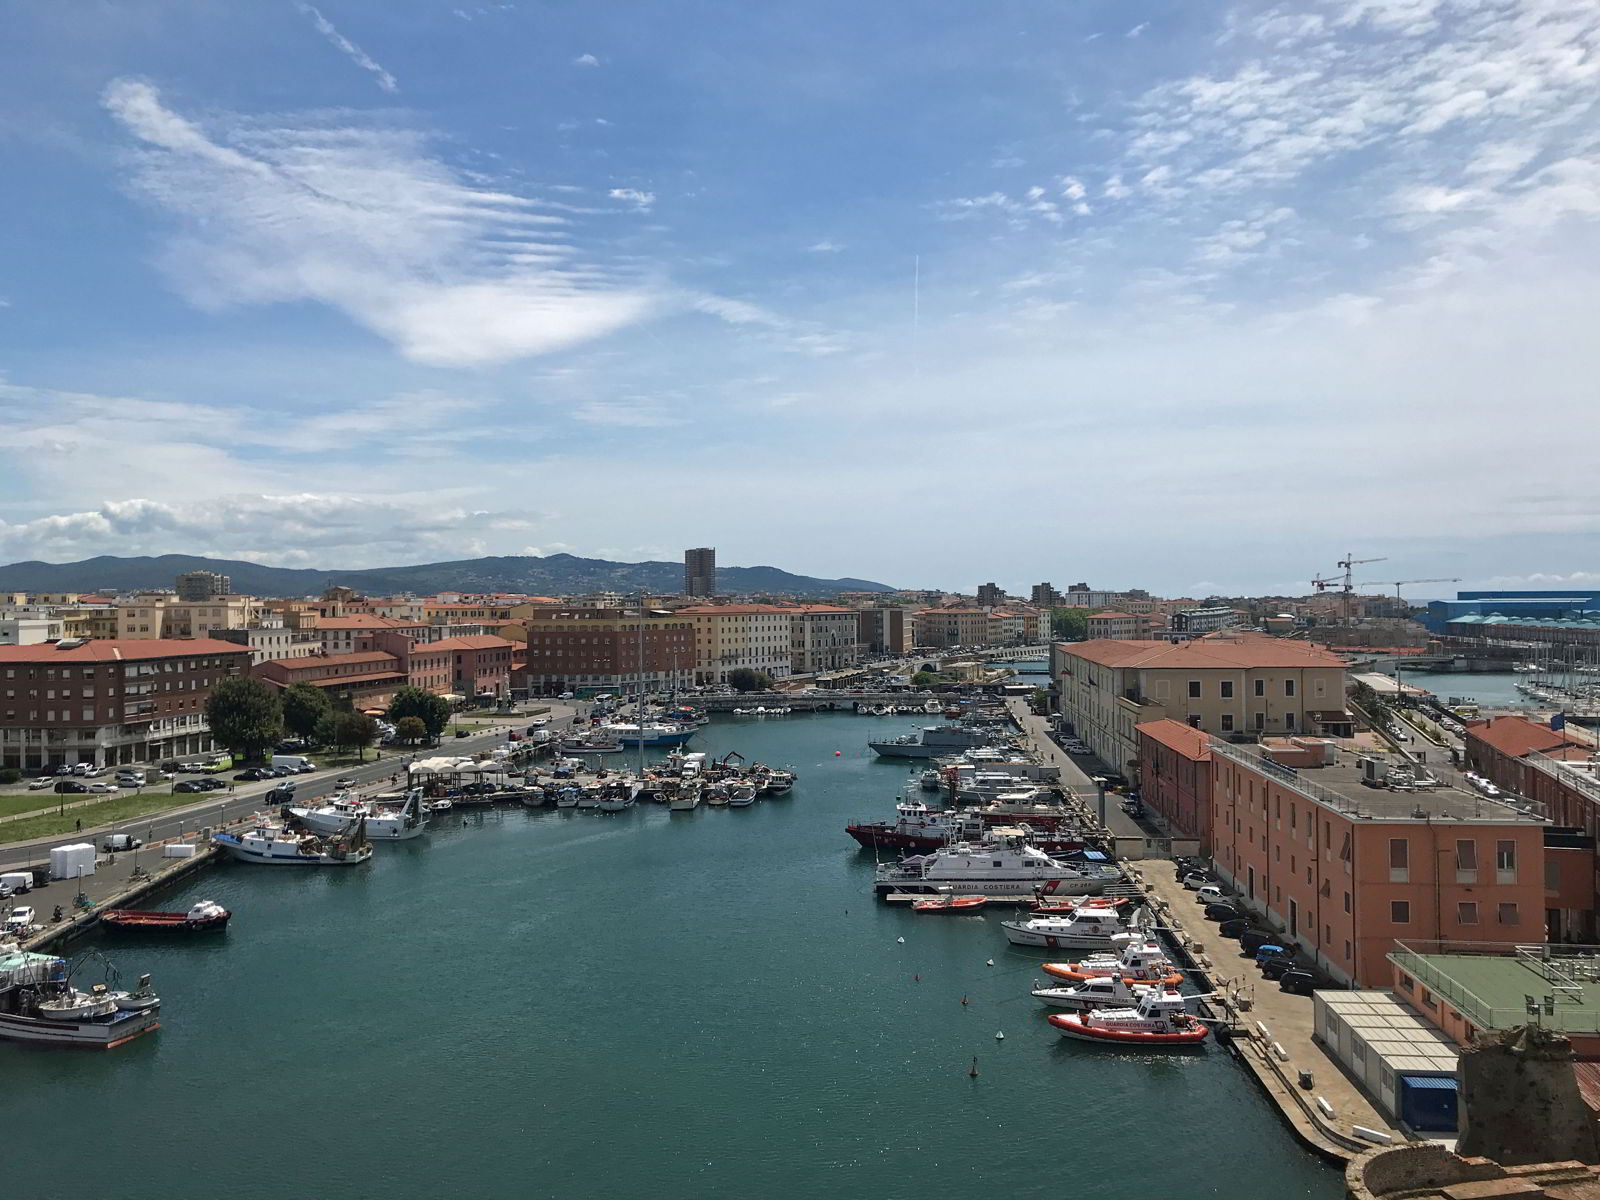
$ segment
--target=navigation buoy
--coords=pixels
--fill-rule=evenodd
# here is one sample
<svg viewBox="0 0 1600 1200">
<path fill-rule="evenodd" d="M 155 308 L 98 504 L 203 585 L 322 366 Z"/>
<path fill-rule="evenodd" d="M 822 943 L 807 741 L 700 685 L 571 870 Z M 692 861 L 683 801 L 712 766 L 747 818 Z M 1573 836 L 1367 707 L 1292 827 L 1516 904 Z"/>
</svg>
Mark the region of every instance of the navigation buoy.
<svg viewBox="0 0 1600 1200">
<path fill-rule="evenodd" d="M 842 752 L 837 750 L 835 752 L 835 756 L 838 757 L 842 756 Z"/>
<path fill-rule="evenodd" d="M 914 977 L 914 981 L 920 981 L 920 974 L 915 974 Z"/>
<path fill-rule="evenodd" d="M 904 944 L 906 939 L 902 936 L 897 938 L 897 944 Z"/>
<path fill-rule="evenodd" d="M 986 966 L 993 967 L 995 964 L 993 958 L 986 960 Z"/>
<path fill-rule="evenodd" d="M 968 998 L 965 994 L 961 999 L 960 1003 L 964 1006 L 966 1006 L 970 1003 Z"/>
<path fill-rule="evenodd" d="M 995 1040 L 1004 1040 L 1005 1036 L 1003 1031 L 998 1031 L 995 1035 Z"/>
<path fill-rule="evenodd" d="M 968 1074 L 970 1078 L 976 1078 L 979 1074 L 977 1063 L 978 1061 L 974 1055 Z"/>
</svg>

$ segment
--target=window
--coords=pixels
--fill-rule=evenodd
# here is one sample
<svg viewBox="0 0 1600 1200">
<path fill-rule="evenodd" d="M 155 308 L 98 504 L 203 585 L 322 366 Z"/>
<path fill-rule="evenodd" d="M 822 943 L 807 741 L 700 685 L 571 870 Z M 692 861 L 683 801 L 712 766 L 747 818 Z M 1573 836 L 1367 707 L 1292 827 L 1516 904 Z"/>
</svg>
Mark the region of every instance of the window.
<svg viewBox="0 0 1600 1200">
<path fill-rule="evenodd" d="M 1222 714 L 1221 719 L 1221 731 L 1225 733 L 1234 731 L 1234 719 L 1232 714 Z"/>
<path fill-rule="evenodd" d="M 1474 925 L 1478 923 L 1478 904 L 1474 902 L 1457 902 L 1457 922 L 1464 925 Z"/>
<path fill-rule="evenodd" d="M 1476 883 L 1477 879 L 1477 864 L 1476 841 L 1471 839 L 1459 839 L 1456 843 L 1456 882 L 1466 884 Z"/>
<path fill-rule="evenodd" d="M 1497 905 L 1497 922 L 1503 925 L 1520 925 L 1520 915 L 1518 905 L 1513 902 L 1503 902 Z"/>
<path fill-rule="evenodd" d="M 1296 694 L 1296 682 L 1293 678 L 1284 680 L 1284 695 L 1287 697 L 1294 697 Z"/>
<path fill-rule="evenodd" d="M 1349 914 L 1352 910 L 1352 900 L 1351 893 L 1347 891 L 1343 893 L 1343 911 Z"/>
<path fill-rule="evenodd" d="M 1258 731 L 1264 730 L 1265 726 L 1265 713 L 1259 711 L 1252 714 L 1252 721 L 1254 728 Z"/>
<path fill-rule="evenodd" d="M 1202 694 L 1201 687 L 1202 689 L 1201 681 L 1195 680 L 1189 680 L 1187 686 L 1187 693 L 1189 698 L 1200 698 Z"/>
<path fill-rule="evenodd" d="M 1288 730 L 1296 729 L 1296 714 L 1292 711 L 1284 714 L 1284 727 Z"/>
<path fill-rule="evenodd" d="M 1390 838 L 1389 843 L 1389 868 L 1390 882 L 1409 882 L 1409 844 L 1407 838 Z"/>
<path fill-rule="evenodd" d="M 1391 922 L 1398 924 L 1409 924 L 1410 910 L 1408 901 L 1391 901 Z"/>
<path fill-rule="evenodd" d="M 1219 686 L 1220 690 L 1220 697 L 1223 699 L 1232 699 L 1234 695 L 1234 686 L 1232 681 L 1222 681 Z"/>
<path fill-rule="evenodd" d="M 1436 1007 L 1436 1002 L 1433 995 L 1427 988 L 1423 988 L 1421 995 L 1421 1001 L 1424 1006 L 1431 1008 Z"/>
<path fill-rule="evenodd" d="M 1253 694 L 1257 697 L 1265 697 L 1265 680 L 1258 678 L 1253 681 Z"/>
<path fill-rule="evenodd" d="M 1496 861 L 1497 883 L 1516 883 L 1516 842 L 1509 840 L 1501 840 L 1496 842 Z"/>
</svg>

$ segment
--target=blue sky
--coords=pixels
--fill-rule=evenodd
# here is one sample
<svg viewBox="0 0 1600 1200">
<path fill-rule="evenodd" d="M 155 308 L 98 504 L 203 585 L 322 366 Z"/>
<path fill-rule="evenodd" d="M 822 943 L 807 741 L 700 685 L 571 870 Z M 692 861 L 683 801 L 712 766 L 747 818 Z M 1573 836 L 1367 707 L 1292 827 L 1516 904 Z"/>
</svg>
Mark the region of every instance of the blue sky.
<svg viewBox="0 0 1600 1200">
<path fill-rule="evenodd" d="M 675 557 L 684 545 L 718 545 L 721 561 L 948 587 L 1076 580 L 1170 592 L 1300 590 L 1347 550 L 1386 558 L 1378 578 L 1463 577 L 1465 584 L 1596 582 L 1600 343 L 1593 331 L 1600 244 L 1600 8 L 1588 0 L 1310 0 L 1304 3 L 607 3 L 129 3 L 13 6 L 0 113 L 8 186 L 0 192 L 0 396 L 6 417 L 0 559 L 185 551 L 329 568 L 560 550 L 611 557 Z"/>
</svg>

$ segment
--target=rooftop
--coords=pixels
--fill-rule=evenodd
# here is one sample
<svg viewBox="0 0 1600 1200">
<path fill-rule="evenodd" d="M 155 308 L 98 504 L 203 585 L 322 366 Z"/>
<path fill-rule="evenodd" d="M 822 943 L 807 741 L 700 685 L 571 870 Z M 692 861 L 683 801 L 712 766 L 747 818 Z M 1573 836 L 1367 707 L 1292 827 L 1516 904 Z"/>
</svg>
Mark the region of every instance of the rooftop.
<svg viewBox="0 0 1600 1200">
<path fill-rule="evenodd" d="M 421 646 L 419 649 L 437 651 L 457 651 L 507 649 L 514 648 L 515 643 L 493 635 L 471 635 L 444 639 Z"/>
<path fill-rule="evenodd" d="M 1364 756 L 1340 750 L 1335 763 L 1320 767 L 1291 768 L 1275 763 L 1263 755 L 1259 746 L 1229 744 L 1213 738 L 1211 744 L 1213 758 L 1221 757 L 1251 768 L 1266 778 L 1286 784 L 1314 800 L 1356 819 L 1424 822 L 1442 820 L 1496 824 L 1545 823 L 1541 814 L 1521 810 L 1510 797 L 1494 800 L 1477 794 L 1452 770 L 1438 763 L 1427 767 L 1442 784 L 1405 791 L 1364 785 L 1360 759 Z M 1389 758 L 1388 763 L 1399 764 L 1399 758 Z"/>
<path fill-rule="evenodd" d="M 271 667 L 289 672 L 321 669 L 330 666 L 387 663 L 398 665 L 399 660 L 393 655 L 379 650 L 331 655 L 314 655 L 300 658 L 267 660 L 261 667 Z"/>
<path fill-rule="evenodd" d="M 1301 642 L 1248 634 L 1242 635 L 1211 635 L 1179 644 L 1162 641 L 1099 639 L 1062 645 L 1063 652 L 1104 666 L 1146 669 L 1225 669 L 1322 667 L 1343 668 L 1343 660 L 1326 650 Z"/>
<path fill-rule="evenodd" d="M 317 627 L 322 630 L 414 629 L 425 627 L 425 622 L 372 614 L 320 617 Z"/>
<path fill-rule="evenodd" d="M 1192 760 L 1203 761 L 1210 759 L 1211 737 L 1203 731 L 1171 718 L 1164 718 L 1159 720 L 1141 723 L 1135 726 L 1136 731 Z"/>
<path fill-rule="evenodd" d="M 1391 961 L 1453 1007 L 1477 1027 L 1487 1030 L 1505 1029 L 1528 1021 L 1527 997 L 1535 997 L 1543 1010 L 1546 996 L 1553 999 L 1553 1012 L 1542 1011 L 1538 1021 L 1545 1027 L 1567 1033 L 1600 1034 L 1600 947 L 1594 946 L 1418 941 L 1399 941 L 1388 956 Z"/>
<path fill-rule="evenodd" d="M 1519 758 L 1533 751 L 1549 752 L 1555 748 L 1574 745 L 1564 734 L 1519 716 L 1505 714 L 1485 721 L 1469 723 L 1466 727 L 1466 736 L 1477 739 L 1506 755 Z"/>
<path fill-rule="evenodd" d="M 0 663 L 76 663 L 130 661 L 215 654 L 248 655 L 251 651 L 234 643 L 208 638 L 188 639 L 95 639 L 76 646 L 60 643 L 46 643 L 16 646 L 0 646 Z"/>
</svg>

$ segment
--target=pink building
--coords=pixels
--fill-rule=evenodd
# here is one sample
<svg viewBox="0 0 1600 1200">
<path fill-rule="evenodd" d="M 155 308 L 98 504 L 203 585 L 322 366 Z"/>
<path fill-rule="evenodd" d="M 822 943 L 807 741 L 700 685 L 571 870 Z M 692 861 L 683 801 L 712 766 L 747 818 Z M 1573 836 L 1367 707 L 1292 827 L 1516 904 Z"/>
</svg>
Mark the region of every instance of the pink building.
<svg viewBox="0 0 1600 1200">
<path fill-rule="evenodd" d="M 1197 839 L 1201 855 L 1211 855 L 1212 839 L 1211 738 L 1205 732 L 1169 718 L 1136 725 L 1140 771 L 1140 795 L 1146 807 L 1156 812 L 1175 836 Z"/>
<path fill-rule="evenodd" d="M 495 635 L 447 638 L 416 649 L 416 653 L 432 654 L 449 653 L 451 665 L 451 685 L 454 692 L 468 698 L 483 694 L 491 694 L 501 698 L 509 696 L 513 652 L 518 649 L 516 644 Z"/>
<path fill-rule="evenodd" d="M 1386 956 L 1398 940 L 1534 943 L 1545 941 L 1546 881 L 1545 822 L 1511 807 L 1447 785 L 1402 792 L 1368 784 L 1366 764 L 1349 756 L 1318 766 L 1285 767 L 1267 758 L 1264 748 L 1211 741 L 1212 857 L 1220 874 L 1291 943 L 1338 981 L 1385 987 L 1393 977 Z"/>
</svg>

